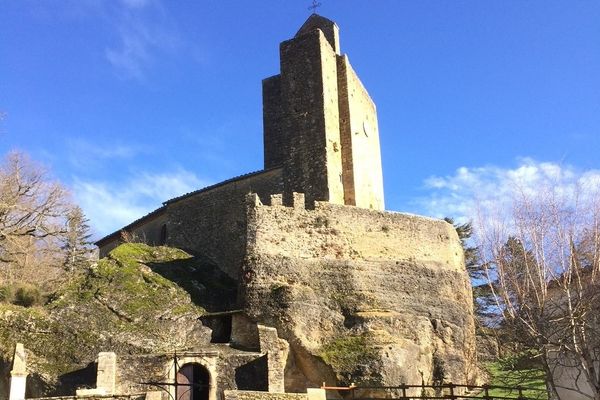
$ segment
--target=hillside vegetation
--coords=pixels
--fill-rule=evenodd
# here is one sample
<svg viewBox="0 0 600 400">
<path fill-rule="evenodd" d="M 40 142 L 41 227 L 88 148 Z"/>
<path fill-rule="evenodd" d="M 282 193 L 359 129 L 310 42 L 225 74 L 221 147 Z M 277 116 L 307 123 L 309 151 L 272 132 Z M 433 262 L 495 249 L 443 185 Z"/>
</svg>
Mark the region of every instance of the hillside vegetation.
<svg viewBox="0 0 600 400">
<path fill-rule="evenodd" d="M 99 351 L 113 351 L 126 354 L 157 352 L 192 347 L 210 337 L 210 331 L 197 320 L 211 304 L 203 304 L 203 299 L 209 297 L 206 292 L 221 291 L 225 302 L 233 296 L 226 287 L 219 287 L 214 279 L 215 269 L 203 261 L 181 250 L 165 247 L 151 247 L 146 245 L 128 243 L 116 248 L 105 258 L 74 274 L 52 293 L 44 306 L 25 307 L 8 303 L 0 303 L 0 367 L 2 376 L 7 376 L 15 343 L 22 342 L 28 351 L 28 363 L 35 373 L 32 378 L 34 395 L 54 395 L 72 392 L 71 382 L 80 374 L 85 374 L 88 364 L 93 363 Z M 0 388 L 6 388 L 6 382 L 0 382 Z M 179 286 L 178 281 L 187 282 Z M 0 393 L 1 398 L 7 393 Z"/>
</svg>

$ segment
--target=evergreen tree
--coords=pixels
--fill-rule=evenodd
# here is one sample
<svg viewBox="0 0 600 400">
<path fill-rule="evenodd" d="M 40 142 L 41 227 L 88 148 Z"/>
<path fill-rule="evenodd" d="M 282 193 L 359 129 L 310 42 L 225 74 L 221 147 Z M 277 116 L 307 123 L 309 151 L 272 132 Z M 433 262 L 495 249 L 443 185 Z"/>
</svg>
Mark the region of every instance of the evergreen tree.
<svg viewBox="0 0 600 400">
<path fill-rule="evenodd" d="M 64 268 L 68 271 L 72 271 L 84 267 L 90 258 L 92 242 L 90 240 L 91 235 L 88 220 L 79 206 L 74 206 L 69 212 L 66 223 L 66 233 L 62 249 L 65 251 L 65 257 Z"/>
<path fill-rule="evenodd" d="M 473 226 L 471 222 L 461 224 L 454 221 L 452 218 L 447 217 L 443 219 L 454 226 L 462 245 L 465 259 L 465 266 L 470 278 L 472 286 L 474 310 L 478 327 L 495 326 L 498 324 L 498 314 L 495 308 L 495 302 L 488 280 L 487 273 L 481 260 L 478 248 L 472 245 Z"/>
</svg>

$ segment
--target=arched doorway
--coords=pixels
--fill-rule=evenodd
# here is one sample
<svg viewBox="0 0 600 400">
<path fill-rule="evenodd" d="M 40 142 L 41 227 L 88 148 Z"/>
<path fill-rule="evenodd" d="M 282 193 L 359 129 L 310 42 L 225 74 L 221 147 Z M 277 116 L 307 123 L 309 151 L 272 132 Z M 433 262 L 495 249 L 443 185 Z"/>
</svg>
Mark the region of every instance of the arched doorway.
<svg viewBox="0 0 600 400">
<path fill-rule="evenodd" d="M 194 363 L 190 363 L 182 366 L 177 373 L 176 377 L 177 381 L 176 394 L 176 400 L 209 400 L 210 376 L 208 370 L 202 365 Z"/>
</svg>

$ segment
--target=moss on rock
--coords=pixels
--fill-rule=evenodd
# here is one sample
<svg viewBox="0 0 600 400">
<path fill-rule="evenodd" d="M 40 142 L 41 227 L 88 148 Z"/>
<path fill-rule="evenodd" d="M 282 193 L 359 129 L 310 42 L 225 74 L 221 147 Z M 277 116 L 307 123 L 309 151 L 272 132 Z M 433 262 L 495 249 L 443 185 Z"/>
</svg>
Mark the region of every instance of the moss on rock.
<svg viewBox="0 0 600 400">
<path fill-rule="evenodd" d="M 62 375 L 75 373 L 94 361 L 99 351 L 114 351 L 120 354 L 134 354 L 171 350 L 175 348 L 192 348 L 210 340 L 210 331 L 197 319 L 205 312 L 176 281 L 169 279 L 154 271 L 151 265 L 167 265 L 177 261 L 182 269 L 193 269 L 194 257 L 181 250 L 167 247 L 152 247 L 142 244 L 124 244 L 114 249 L 109 255 L 73 277 L 56 291 L 46 306 L 26 308 L 8 304 L 0 304 L 0 357 L 7 361 L 11 358 L 15 343 L 22 342 L 29 353 L 29 365 L 39 375 L 48 391 L 37 395 L 61 394 L 59 388 Z"/>
<path fill-rule="evenodd" d="M 340 383 L 346 384 L 355 383 L 356 378 L 360 378 L 363 381 L 370 381 L 369 373 L 365 373 L 373 364 L 377 363 L 378 357 L 378 350 L 372 345 L 373 341 L 367 333 L 360 335 L 350 335 L 338 337 L 322 346 L 319 355 L 325 362 L 332 367 L 335 372 Z"/>
</svg>

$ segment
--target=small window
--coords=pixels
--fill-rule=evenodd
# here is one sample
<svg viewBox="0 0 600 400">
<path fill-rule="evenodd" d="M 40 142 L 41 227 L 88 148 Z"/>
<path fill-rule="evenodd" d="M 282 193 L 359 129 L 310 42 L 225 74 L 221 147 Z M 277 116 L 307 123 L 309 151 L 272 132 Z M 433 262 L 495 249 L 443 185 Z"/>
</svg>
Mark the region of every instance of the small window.
<svg viewBox="0 0 600 400">
<path fill-rule="evenodd" d="M 166 224 L 163 224 L 160 231 L 160 236 L 159 243 L 160 245 L 164 245 L 166 244 L 167 236 L 167 228 Z"/>
</svg>

